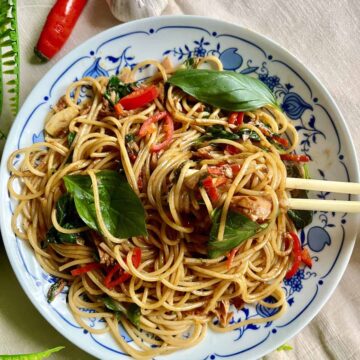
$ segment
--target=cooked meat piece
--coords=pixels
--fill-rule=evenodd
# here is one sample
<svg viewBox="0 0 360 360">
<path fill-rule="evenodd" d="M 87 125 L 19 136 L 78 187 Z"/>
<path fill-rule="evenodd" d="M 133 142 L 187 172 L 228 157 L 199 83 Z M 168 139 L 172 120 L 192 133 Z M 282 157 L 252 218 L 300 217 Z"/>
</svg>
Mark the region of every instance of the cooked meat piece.
<svg viewBox="0 0 360 360">
<path fill-rule="evenodd" d="M 207 170 L 205 169 L 197 171 L 196 171 L 192 174 L 185 177 L 184 182 L 184 183 L 189 189 L 193 189 L 197 188 L 200 180 L 203 177 L 207 174 Z"/>
<path fill-rule="evenodd" d="M 241 296 L 236 296 L 238 297 L 235 297 L 231 299 L 230 298 L 230 303 L 238 310 L 242 308 L 243 308 L 244 304 L 245 304 Z"/>
<path fill-rule="evenodd" d="M 65 96 L 62 96 L 58 101 L 56 105 L 51 108 L 56 112 L 58 112 L 64 109 L 68 106 L 65 100 Z"/>
<path fill-rule="evenodd" d="M 216 316 L 219 320 L 220 324 L 224 327 L 228 325 L 233 315 L 233 312 L 229 312 L 229 310 L 230 304 L 228 300 L 221 300 L 216 309 L 214 310 L 213 311 Z"/>
<path fill-rule="evenodd" d="M 161 63 L 165 70 L 167 72 L 171 71 L 173 69 L 173 65 L 170 58 L 167 55 L 162 61 Z"/>
<path fill-rule="evenodd" d="M 212 159 L 215 157 L 210 152 L 214 150 L 213 146 L 210 145 L 197 149 L 197 151 L 193 151 L 192 153 L 196 158 L 205 159 Z"/>
<path fill-rule="evenodd" d="M 249 196 L 233 196 L 230 205 L 231 210 L 240 212 L 252 219 L 250 220 L 263 222 L 268 218 L 272 210 L 272 204 L 270 200 L 266 198 L 261 197 Z"/>
</svg>

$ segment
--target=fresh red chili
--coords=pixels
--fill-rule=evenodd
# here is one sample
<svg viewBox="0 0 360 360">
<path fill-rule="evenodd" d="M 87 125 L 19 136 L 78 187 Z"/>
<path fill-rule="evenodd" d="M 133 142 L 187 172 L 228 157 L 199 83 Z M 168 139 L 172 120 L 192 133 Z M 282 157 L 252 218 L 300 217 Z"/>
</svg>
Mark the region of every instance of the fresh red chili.
<svg viewBox="0 0 360 360">
<path fill-rule="evenodd" d="M 219 193 L 216 187 L 214 186 L 213 179 L 211 176 L 209 176 L 202 180 L 202 183 L 206 191 L 212 202 L 216 202 L 217 201 L 219 197 Z"/>
<path fill-rule="evenodd" d="M 284 146 L 284 147 L 288 147 L 289 145 L 289 143 L 287 139 L 277 136 L 273 136 L 273 140 L 274 140 L 278 143 Z"/>
<path fill-rule="evenodd" d="M 120 103 L 116 103 L 118 104 L 114 105 L 114 109 L 117 115 L 121 115 L 122 114 L 124 109 L 123 108 L 121 104 Z"/>
<path fill-rule="evenodd" d="M 290 232 L 289 235 L 291 236 L 293 244 L 293 250 L 292 248 L 293 256 L 293 262 L 292 266 L 288 272 L 286 274 L 285 279 L 289 279 L 296 274 L 300 265 L 301 259 L 301 248 L 300 241 L 298 237 L 294 232 Z"/>
<path fill-rule="evenodd" d="M 150 149 L 151 152 L 158 152 L 163 149 L 167 147 L 171 142 L 173 138 L 174 128 L 174 124 L 173 120 L 169 114 L 167 114 L 165 118 L 164 127 L 163 127 L 165 135 L 165 137 L 164 141 L 158 144 L 153 144 Z"/>
<path fill-rule="evenodd" d="M 243 123 L 244 113 L 242 112 L 234 112 L 230 114 L 228 122 L 230 123 L 228 124 L 241 125 Z"/>
<path fill-rule="evenodd" d="M 131 278 L 132 274 L 125 272 L 121 272 L 123 271 L 119 264 L 118 263 L 109 271 L 104 280 L 104 284 L 107 288 L 111 289 L 120 284 Z M 137 247 L 133 250 L 132 258 L 132 262 L 135 268 L 138 268 L 141 262 L 141 249 Z M 117 277 L 115 276 L 118 275 Z"/>
<path fill-rule="evenodd" d="M 230 166 L 232 170 L 233 176 L 235 176 L 239 173 L 241 169 L 241 165 L 237 164 L 231 164 Z"/>
<path fill-rule="evenodd" d="M 221 166 L 208 166 L 208 170 L 207 168 L 208 173 L 212 175 L 219 176 L 224 174 L 224 172 Z"/>
<path fill-rule="evenodd" d="M 303 250 L 301 252 L 301 260 L 304 264 L 310 268 L 312 268 L 312 260 L 309 252 L 307 248 L 303 248 Z"/>
<path fill-rule="evenodd" d="M 89 271 L 101 268 L 102 266 L 100 263 L 94 262 L 93 263 L 89 263 L 81 267 L 71 270 L 71 274 L 72 276 L 76 276 L 89 272 Z"/>
<path fill-rule="evenodd" d="M 166 117 L 167 114 L 166 111 L 162 111 L 164 112 L 158 112 L 148 118 L 142 125 L 138 133 L 139 137 L 144 137 L 150 133 L 152 132 L 151 129 L 152 124 L 153 124 Z"/>
<path fill-rule="evenodd" d="M 128 95 L 120 99 L 119 102 L 125 110 L 129 110 L 136 109 L 142 107 L 156 99 L 159 95 L 159 91 L 155 85 L 152 85 L 145 88 L 138 88 L 140 89 L 134 91 Z"/>
<path fill-rule="evenodd" d="M 236 147 L 232 145 L 226 145 L 225 150 L 226 151 L 231 155 L 239 154 L 240 153 L 240 149 L 239 149 Z"/>
<path fill-rule="evenodd" d="M 35 55 L 39 57 L 42 61 L 46 61 L 52 58 L 63 46 L 69 37 L 81 13 L 87 2 L 87 0 L 57 0 L 55 4 L 50 11 L 48 15 L 37 44 L 34 49 Z"/>
<path fill-rule="evenodd" d="M 307 155 L 287 154 L 281 154 L 280 157 L 283 160 L 287 161 L 302 162 L 309 162 L 310 160 L 310 159 Z"/>
<path fill-rule="evenodd" d="M 240 248 L 236 248 L 232 249 L 227 255 L 227 258 L 226 263 L 227 269 L 230 269 L 232 265 L 234 258 L 239 249 Z"/>
</svg>

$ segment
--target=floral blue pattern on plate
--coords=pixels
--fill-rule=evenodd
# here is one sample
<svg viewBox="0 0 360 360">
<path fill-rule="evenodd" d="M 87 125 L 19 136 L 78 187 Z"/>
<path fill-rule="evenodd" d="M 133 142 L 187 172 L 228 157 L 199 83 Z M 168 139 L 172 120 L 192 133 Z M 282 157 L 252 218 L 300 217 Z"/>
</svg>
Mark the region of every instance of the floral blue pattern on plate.
<svg viewBox="0 0 360 360">
<path fill-rule="evenodd" d="M 69 312 L 66 302 L 66 289 L 50 305 L 46 300 L 46 292 L 55 279 L 45 273 L 36 262 L 30 248 L 11 232 L 10 221 L 14 206 L 6 191 L 6 183 L 9 176 L 6 167 L 6 159 L 13 150 L 43 140 L 43 123 L 38 119 L 44 119 L 49 109 L 64 92 L 69 83 L 84 76 L 106 76 L 118 73 L 124 65 L 132 68 L 141 60 L 169 56 L 175 62 L 181 62 L 191 57 L 209 55 L 217 56 L 223 63 L 225 69 L 257 77 L 273 90 L 281 107 L 295 125 L 300 137 L 299 150 L 311 157 L 312 161 L 310 168 L 312 177 L 345 181 L 358 181 L 358 171 L 353 146 L 349 144 L 347 128 L 333 100 L 312 74 L 294 58 L 276 44 L 248 30 L 216 20 L 196 17 L 163 17 L 147 19 L 118 26 L 102 33 L 77 48 L 59 62 L 39 83 L 27 99 L 18 116 L 9 136 L 1 166 L 1 196 L 8 205 L 0 211 L 2 234 L 12 266 L 27 295 L 42 314 L 56 329 L 81 348 L 101 359 L 119 359 L 127 357 L 109 335 L 93 335 L 80 327 Z M 255 359 L 271 351 L 293 336 L 315 316 L 335 288 L 345 269 L 352 251 L 356 228 L 354 216 L 338 213 L 316 212 L 313 223 L 300 233 L 301 243 L 309 247 L 314 265 L 312 269 L 301 268 L 292 279 L 284 281 L 283 288 L 287 298 L 288 310 L 285 316 L 275 321 L 258 324 L 250 324 L 225 334 L 208 333 L 206 339 L 196 347 L 165 356 L 166 359 L 219 359 L 223 358 Z M 232 323 L 255 318 L 271 316 L 277 310 L 258 304 L 246 307 L 235 313 Z M 349 196 L 319 192 L 311 195 L 321 199 L 347 199 Z M 97 328 L 104 326 L 103 321 L 91 317 L 88 321 L 89 326 Z M 140 77 L 146 77 L 152 70 L 148 67 L 141 70 Z M 119 330 L 126 341 L 132 341 L 123 329 Z M 83 88 L 80 96 L 87 96 L 87 89 Z M 273 299 L 269 297 L 266 301 L 272 303 Z"/>
</svg>

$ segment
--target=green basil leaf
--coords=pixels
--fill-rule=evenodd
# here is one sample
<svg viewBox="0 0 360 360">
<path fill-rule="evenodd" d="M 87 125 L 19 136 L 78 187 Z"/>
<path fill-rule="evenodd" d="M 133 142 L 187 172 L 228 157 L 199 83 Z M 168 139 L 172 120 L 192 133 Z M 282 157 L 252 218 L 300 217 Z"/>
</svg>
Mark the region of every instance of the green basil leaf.
<svg viewBox="0 0 360 360">
<path fill-rule="evenodd" d="M 133 323 L 138 329 L 140 326 L 140 320 L 141 312 L 140 308 L 137 304 L 133 303 L 131 303 L 128 308 L 127 311 L 127 317 L 131 323 Z"/>
<path fill-rule="evenodd" d="M 58 223 L 63 227 L 67 229 L 73 229 L 84 226 L 84 222 L 80 218 L 75 208 L 75 204 L 73 199 L 70 194 L 66 193 L 59 198 L 56 204 L 56 214 Z M 45 249 L 49 243 L 77 243 L 80 237 L 80 233 L 68 234 L 63 233 L 59 232 L 52 226 L 47 233 L 45 242 L 42 244 Z"/>
<path fill-rule="evenodd" d="M 68 136 L 67 137 L 68 147 L 72 147 L 71 146 L 76 136 L 76 133 L 74 132 L 69 132 Z"/>
<path fill-rule="evenodd" d="M 191 58 L 186 59 L 183 63 L 183 64 L 186 68 L 187 69 L 194 69 L 196 66 L 196 62 L 195 58 L 189 57 Z"/>
<path fill-rule="evenodd" d="M 125 136 L 125 143 L 127 143 L 131 142 L 135 140 L 135 135 L 131 133 L 127 134 Z"/>
<path fill-rule="evenodd" d="M 59 279 L 58 281 L 51 285 L 48 291 L 47 296 L 47 300 L 49 303 L 53 301 L 57 294 L 61 291 L 60 288 L 63 288 L 65 284 L 65 280 L 63 279 Z"/>
<path fill-rule="evenodd" d="M 13 360 L 41 360 L 49 357 L 54 353 L 59 351 L 65 348 L 64 346 L 60 346 L 58 347 L 46 350 L 42 352 L 31 353 L 29 354 L 8 355 L 0 355 L 0 359 Z"/>
<path fill-rule="evenodd" d="M 132 87 L 136 84 L 134 83 L 128 83 L 126 84 L 121 81 L 118 77 L 114 76 L 112 76 L 109 80 L 104 96 L 110 103 L 110 104 L 114 106 L 119 100 L 121 98 L 129 94 L 133 91 Z"/>
<path fill-rule="evenodd" d="M 108 296 L 102 299 L 106 308 L 107 308 L 112 311 L 116 312 L 120 312 L 124 314 L 126 314 L 126 308 L 119 302 L 115 300 Z"/>
<path fill-rule="evenodd" d="M 210 233 L 210 239 L 208 243 L 208 256 L 211 258 L 216 258 L 227 253 L 255 234 L 263 228 L 258 223 L 254 222 L 244 215 L 233 211 L 228 211 L 223 239 L 222 241 L 218 241 L 217 237 L 219 229 L 220 218 L 222 210 L 221 208 L 216 208 L 212 217 L 213 224 Z"/>
<path fill-rule="evenodd" d="M 100 202 L 100 209 L 105 224 L 110 233 L 114 236 L 121 238 L 125 238 L 142 235 L 147 235 L 145 219 L 145 212 L 141 202 L 128 183 L 125 176 L 114 171 L 108 170 L 104 170 L 96 173 L 96 177 L 98 186 Z M 100 231 L 97 220 L 94 201 L 94 196 L 90 177 L 87 175 L 70 175 L 63 177 L 67 191 L 74 197 L 76 209 L 82 220 L 91 228 L 95 230 Z"/>
<path fill-rule="evenodd" d="M 287 214 L 294 224 L 297 230 L 302 229 L 311 223 L 313 218 L 313 211 L 309 210 L 297 210 L 289 209 Z M 286 165 L 287 175 L 289 177 L 298 178 L 302 178 L 304 172 L 305 178 L 309 178 L 308 168 L 303 168 L 302 172 L 299 164 L 290 163 Z M 308 199 L 308 191 L 300 189 L 295 189 L 290 191 L 291 197 L 295 198 L 299 198 Z"/>
<path fill-rule="evenodd" d="M 312 211 L 304 210 L 294 210 L 290 209 L 292 210 L 288 210 L 287 214 L 294 224 L 297 230 L 305 228 L 308 225 L 312 222 L 313 217 L 313 213 Z"/>
<path fill-rule="evenodd" d="M 293 347 L 287 344 L 284 344 L 277 348 L 277 351 L 286 351 L 293 350 Z"/>
<path fill-rule="evenodd" d="M 255 141 L 259 141 L 261 140 L 259 135 L 254 131 L 247 128 L 243 128 L 236 132 L 237 135 L 241 136 L 242 139 L 245 140 L 249 139 Z"/>
<path fill-rule="evenodd" d="M 129 306 L 125 307 L 119 302 L 115 300 L 110 297 L 105 297 L 102 299 L 106 307 L 107 308 L 112 311 L 118 316 L 121 315 L 125 315 L 130 322 L 138 328 L 139 328 L 140 324 L 140 320 L 141 312 L 140 308 L 137 304 L 133 303 L 129 304 Z"/>
<path fill-rule="evenodd" d="M 169 83 L 180 88 L 186 93 L 205 103 L 230 111 L 247 111 L 256 109 L 269 104 L 279 107 L 277 103 L 274 95 L 268 87 L 264 83 L 259 80 L 246 75 L 241 74 L 230 71 L 221 71 L 201 69 L 189 69 L 185 70 L 177 70 L 168 80 Z"/>
</svg>

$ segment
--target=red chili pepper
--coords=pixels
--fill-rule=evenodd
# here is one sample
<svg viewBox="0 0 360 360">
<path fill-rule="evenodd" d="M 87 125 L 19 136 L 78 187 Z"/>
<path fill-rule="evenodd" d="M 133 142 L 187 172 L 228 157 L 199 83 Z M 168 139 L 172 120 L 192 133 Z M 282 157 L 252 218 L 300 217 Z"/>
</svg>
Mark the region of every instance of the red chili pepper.
<svg viewBox="0 0 360 360">
<path fill-rule="evenodd" d="M 293 254 L 293 262 L 292 266 L 288 272 L 286 274 L 285 279 L 289 279 L 297 273 L 301 260 L 301 248 L 300 241 L 298 237 L 294 232 L 290 232 L 289 234 L 291 237 L 293 241 L 293 250 L 292 248 Z"/>
<path fill-rule="evenodd" d="M 207 170 L 209 174 L 217 176 L 223 175 L 224 173 L 224 172 L 221 166 L 209 166 Z"/>
<path fill-rule="evenodd" d="M 151 133 L 151 125 L 166 117 L 167 114 L 166 111 L 162 111 L 164 112 L 158 112 L 148 118 L 142 125 L 138 133 L 139 137 L 144 137 L 150 133 Z"/>
<path fill-rule="evenodd" d="M 213 179 L 210 175 L 203 180 L 202 179 L 202 183 L 204 187 L 212 202 L 216 202 L 217 201 L 219 197 L 219 193 L 217 189 L 214 185 L 213 183 Z"/>
<path fill-rule="evenodd" d="M 220 177 L 215 178 L 215 182 L 214 185 L 216 188 L 221 186 L 225 184 L 227 181 L 226 177 L 222 176 Z"/>
<path fill-rule="evenodd" d="M 230 166 L 232 170 L 233 174 L 233 176 L 235 176 L 239 173 L 241 169 L 241 165 L 237 164 L 231 164 Z"/>
<path fill-rule="evenodd" d="M 238 126 L 243 124 L 244 114 L 243 112 L 239 112 L 237 118 L 237 124 Z"/>
<path fill-rule="evenodd" d="M 231 155 L 239 154 L 240 153 L 240 149 L 239 149 L 236 147 L 232 145 L 226 145 L 225 150 L 226 151 Z"/>
<path fill-rule="evenodd" d="M 159 91 L 155 85 L 152 85 L 145 88 L 139 88 L 139 89 L 120 99 L 119 102 L 125 110 L 130 110 L 140 108 L 156 99 L 159 95 Z"/>
<path fill-rule="evenodd" d="M 123 114 L 123 110 L 124 110 L 122 105 L 120 103 L 116 103 L 118 104 L 114 105 L 114 109 L 117 115 L 119 115 Z"/>
<path fill-rule="evenodd" d="M 244 113 L 242 112 L 234 112 L 230 114 L 228 122 L 230 123 L 228 124 L 241 125 L 243 123 Z"/>
<path fill-rule="evenodd" d="M 287 154 L 281 154 L 280 157 L 283 160 L 287 161 L 302 162 L 309 162 L 310 160 L 310 159 L 307 155 Z"/>
<path fill-rule="evenodd" d="M 310 268 L 312 268 L 312 261 L 311 257 L 307 248 L 304 248 L 301 252 L 301 260 L 304 264 Z"/>
<path fill-rule="evenodd" d="M 279 137 L 280 136 L 273 136 L 273 140 L 274 140 L 278 143 L 284 146 L 284 147 L 288 147 L 289 145 L 289 143 L 287 139 Z"/>
<path fill-rule="evenodd" d="M 109 272 L 106 276 L 104 280 L 104 284 L 107 288 L 111 289 L 127 280 L 131 277 L 131 274 L 126 272 L 121 273 L 122 270 L 119 264 L 117 263 Z M 132 262 L 135 268 L 138 268 L 141 262 L 141 249 L 137 247 L 133 249 Z M 115 275 L 119 274 L 117 275 L 119 275 L 118 277 L 114 279 Z"/>
<path fill-rule="evenodd" d="M 163 149 L 167 147 L 171 142 L 173 138 L 174 128 L 174 124 L 173 120 L 169 114 L 167 114 L 165 120 L 164 128 L 165 136 L 165 140 L 162 142 L 158 144 L 153 144 L 151 147 L 150 151 L 153 152 L 158 152 Z"/>
<path fill-rule="evenodd" d="M 89 272 L 89 271 L 101 268 L 102 266 L 100 263 L 94 262 L 93 263 L 89 263 L 84 266 L 71 270 L 71 274 L 72 276 L 76 276 Z"/>
<path fill-rule="evenodd" d="M 232 263 L 237 252 L 238 252 L 239 248 L 235 248 L 233 249 L 227 254 L 227 258 L 226 263 L 227 269 L 230 269 L 232 265 Z"/>
<path fill-rule="evenodd" d="M 57 0 L 55 4 L 50 11 L 48 15 L 44 26 L 37 44 L 34 49 L 34 54 L 43 61 L 46 61 L 52 58 L 63 46 L 69 37 L 81 13 L 87 2 L 87 0 Z"/>
</svg>

